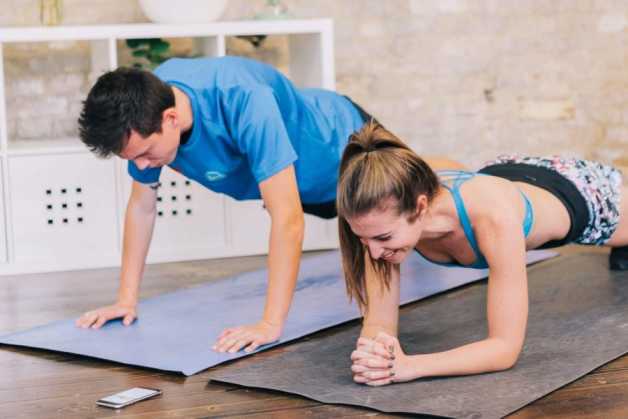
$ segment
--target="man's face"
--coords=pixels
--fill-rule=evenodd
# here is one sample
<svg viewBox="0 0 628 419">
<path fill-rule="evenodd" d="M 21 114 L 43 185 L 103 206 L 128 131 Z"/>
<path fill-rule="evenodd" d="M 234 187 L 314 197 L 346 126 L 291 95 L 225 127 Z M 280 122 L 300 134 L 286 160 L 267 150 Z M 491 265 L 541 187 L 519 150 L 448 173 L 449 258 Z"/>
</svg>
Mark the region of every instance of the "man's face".
<svg viewBox="0 0 628 419">
<path fill-rule="evenodd" d="M 176 116 L 170 115 L 164 111 L 164 116 L 161 133 L 154 133 L 147 137 L 143 137 L 135 131 L 133 129 L 120 155 L 121 158 L 133 161 L 140 170 L 164 166 L 172 162 L 176 157 L 177 151 L 180 141 L 180 130 L 177 123 Z"/>
</svg>

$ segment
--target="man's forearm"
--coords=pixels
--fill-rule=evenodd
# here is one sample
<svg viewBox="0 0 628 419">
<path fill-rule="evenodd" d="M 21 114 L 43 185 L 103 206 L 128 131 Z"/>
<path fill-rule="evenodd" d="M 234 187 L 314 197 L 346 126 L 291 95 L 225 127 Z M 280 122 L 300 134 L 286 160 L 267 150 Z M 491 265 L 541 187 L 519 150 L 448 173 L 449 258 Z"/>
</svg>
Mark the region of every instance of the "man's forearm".
<svg viewBox="0 0 628 419">
<path fill-rule="evenodd" d="M 288 313 L 293 296 L 297 278 L 302 249 L 304 230 L 303 215 L 279 223 L 274 221 L 271 227 L 268 262 L 269 272 L 269 281 L 266 302 L 263 319 L 270 324 L 282 326 Z"/>
<path fill-rule="evenodd" d="M 118 302 L 126 303 L 134 305 L 138 299 L 140 284 L 144 269 L 145 262 L 152 236 L 156 212 L 155 210 L 149 211 L 133 205 L 129 203 L 126 214 L 125 220 L 122 261 L 121 278 L 118 293 Z"/>
</svg>

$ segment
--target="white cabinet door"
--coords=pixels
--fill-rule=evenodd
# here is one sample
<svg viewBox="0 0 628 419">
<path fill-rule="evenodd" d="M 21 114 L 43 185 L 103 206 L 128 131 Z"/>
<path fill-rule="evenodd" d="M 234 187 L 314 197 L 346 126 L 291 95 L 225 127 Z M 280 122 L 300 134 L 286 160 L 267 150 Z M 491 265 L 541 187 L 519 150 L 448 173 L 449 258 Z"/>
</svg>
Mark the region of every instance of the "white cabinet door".
<svg viewBox="0 0 628 419">
<path fill-rule="evenodd" d="M 116 211 L 115 166 L 112 160 L 98 159 L 89 154 L 76 153 L 67 155 L 25 156 L 9 156 L 9 168 L 12 223 L 16 264 L 27 266 L 60 266 L 69 268 L 81 268 L 111 264 L 119 260 L 118 227 Z"/>
<path fill-rule="evenodd" d="M 227 218 L 230 229 L 230 241 L 232 249 L 234 255 L 242 255 L 263 254 L 268 252 L 270 228 L 270 218 L 269 214 L 263 206 L 263 200 L 257 200 L 237 201 L 227 197 Z"/>
<path fill-rule="evenodd" d="M 235 254 L 260 254 L 268 252 L 269 239 L 271 220 L 269 214 L 264 208 L 262 200 L 246 201 L 236 201 L 229 198 L 227 207 L 232 247 Z M 327 220 L 305 214 L 305 232 L 303 246 L 304 250 L 328 249 L 337 247 L 337 219 Z"/>
<path fill-rule="evenodd" d="M 303 248 L 305 250 L 314 250 L 334 248 L 338 248 L 337 231 L 337 218 L 328 220 L 309 215 L 306 214 L 306 224 Z"/>
<path fill-rule="evenodd" d="M 227 228 L 225 224 L 225 201 L 223 196 L 214 193 L 166 167 L 162 171 L 160 179 L 161 186 L 158 190 L 157 213 L 157 218 L 148 257 L 148 262 L 155 262 L 196 259 L 223 256 L 227 254 Z M 125 206 L 120 216 L 124 220 L 124 210 L 130 191 L 132 180 L 126 172 L 126 162 L 122 162 Z"/>
</svg>

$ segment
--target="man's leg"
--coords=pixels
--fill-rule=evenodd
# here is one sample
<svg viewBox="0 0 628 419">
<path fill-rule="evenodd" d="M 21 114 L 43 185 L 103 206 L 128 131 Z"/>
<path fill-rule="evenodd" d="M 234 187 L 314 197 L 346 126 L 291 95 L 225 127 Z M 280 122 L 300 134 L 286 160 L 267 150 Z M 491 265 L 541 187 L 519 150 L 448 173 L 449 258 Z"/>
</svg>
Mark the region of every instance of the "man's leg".
<svg viewBox="0 0 628 419">
<path fill-rule="evenodd" d="M 337 217 L 336 206 L 335 200 L 323 203 L 315 204 L 307 204 L 303 203 L 302 205 L 304 213 L 309 214 L 325 219 L 332 219 Z"/>
</svg>

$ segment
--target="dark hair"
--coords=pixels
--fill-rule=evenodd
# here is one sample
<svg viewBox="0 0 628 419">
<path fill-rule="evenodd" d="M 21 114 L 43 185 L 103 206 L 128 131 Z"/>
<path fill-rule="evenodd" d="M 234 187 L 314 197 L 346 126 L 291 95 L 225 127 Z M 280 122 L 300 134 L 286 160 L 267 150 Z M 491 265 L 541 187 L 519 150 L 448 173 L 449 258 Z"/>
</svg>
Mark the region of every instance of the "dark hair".
<svg viewBox="0 0 628 419">
<path fill-rule="evenodd" d="M 433 170 L 413 151 L 393 134 L 375 121 L 370 121 L 359 131 L 351 136 L 342 156 L 337 192 L 337 207 L 339 223 L 339 235 L 345 279 L 349 296 L 356 299 L 362 308 L 367 308 L 367 294 L 365 280 L 366 263 L 370 263 L 376 274 L 380 275 L 386 288 L 390 285 L 391 263 L 379 260 L 372 260 L 368 251 L 351 229 L 346 219 L 366 214 L 374 209 L 383 209 L 387 206 L 393 205 L 398 213 L 416 217 L 418 195 L 425 194 L 430 202 L 439 189 L 439 181 Z"/>
<path fill-rule="evenodd" d="M 162 113 L 166 109 L 175 105 L 175 98 L 171 87 L 150 72 L 131 68 L 119 68 L 114 71 L 108 72 L 100 76 L 83 103 L 83 107 L 78 121 L 81 141 L 86 144 L 89 149 L 101 157 L 108 157 L 112 154 L 120 154 L 132 130 L 144 137 L 161 132 Z"/>
</svg>

